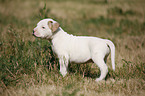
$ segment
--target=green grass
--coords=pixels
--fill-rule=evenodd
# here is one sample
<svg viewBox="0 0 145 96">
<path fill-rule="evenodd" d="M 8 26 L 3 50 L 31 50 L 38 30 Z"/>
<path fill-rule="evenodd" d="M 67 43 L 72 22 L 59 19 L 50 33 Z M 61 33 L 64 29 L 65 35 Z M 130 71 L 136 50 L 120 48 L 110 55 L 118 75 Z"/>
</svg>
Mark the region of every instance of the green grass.
<svg viewBox="0 0 145 96">
<path fill-rule="evenodd" d="M 0 44 L 0 96 L 51 96 L 49 95 L 57 96 L 97 96 L 95 95 L 104 96 L 143 96 L 145 93 L 145 88 L 144 84 L 145 80 L 145 61 L 144 57 L 145 49 L 145 34 L 145 17 L 144 4 L 144 0 L 120 0 L 118 1 L 112 0 L 107 3 L 105 3 L 106 0 L 103 1 L 99 0 L 55 0 L 43 1 L 37 0 L 33 1 L 27 0 L 17 0 L 13 1 L 9 0 L 0 0 Z M 110 57 L 109 56 L 107 64 L 109 68 L 109 72 L 105 80 L 99 82 L 95 82 L 95 78 L 99 77 L 100 73 L 99 69 L 96 65 L 92 63 L 80 64 L 69 64 L 69 72 L 66 77 L 62 77 L 62 76 L 59 72 L 59 65 L 57 56 L 52 52 L 51 46 L 48 41 L 33 37 L 31 34 L 33 29 L 36 25 L 38 21 L 46 17 L 50 17 L 58 21 L 64 30 L 71 34 L 78 35 L 94 36 L 109 39 L 113 41 L 116 47 L 116 68 L 115 73 L 112 69 Z"/>
</svg>

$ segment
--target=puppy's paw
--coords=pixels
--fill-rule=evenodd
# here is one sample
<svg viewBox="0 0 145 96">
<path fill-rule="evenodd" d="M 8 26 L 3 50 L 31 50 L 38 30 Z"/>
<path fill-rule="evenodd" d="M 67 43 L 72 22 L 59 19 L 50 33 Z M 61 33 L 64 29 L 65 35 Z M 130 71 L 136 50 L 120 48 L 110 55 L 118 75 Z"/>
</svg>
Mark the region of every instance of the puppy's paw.
<svg viewBox="0 0 145 96">
<path fill-rule="evenodd" d="M 101 81 L 106 81 L 100 78 L 98 78 L 94 81 L 98 82 Z"/>
<path fill-rule="evenodd" d="M 64 72 L 60 72 L 61 76 L 65 77 L 67 73 L 65 70 Z"/>
</svg>

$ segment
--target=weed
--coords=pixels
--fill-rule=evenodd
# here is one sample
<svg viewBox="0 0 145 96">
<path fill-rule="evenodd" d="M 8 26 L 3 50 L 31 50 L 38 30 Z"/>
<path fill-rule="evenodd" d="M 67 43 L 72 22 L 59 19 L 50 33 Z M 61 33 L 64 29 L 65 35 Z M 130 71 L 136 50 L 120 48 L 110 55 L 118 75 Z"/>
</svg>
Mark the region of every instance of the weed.
<svg viewBox="0 0 145 96">
<path fill-rule="evenodd" d="M 40 16 L 39 14 L 40 19 L 44 19 L 49 17 L 47 16 L 50 11 L 51 10 L 46 8 L 46 2 L 44 6 L 42 9 L 39 9 Z"/>
</svg>

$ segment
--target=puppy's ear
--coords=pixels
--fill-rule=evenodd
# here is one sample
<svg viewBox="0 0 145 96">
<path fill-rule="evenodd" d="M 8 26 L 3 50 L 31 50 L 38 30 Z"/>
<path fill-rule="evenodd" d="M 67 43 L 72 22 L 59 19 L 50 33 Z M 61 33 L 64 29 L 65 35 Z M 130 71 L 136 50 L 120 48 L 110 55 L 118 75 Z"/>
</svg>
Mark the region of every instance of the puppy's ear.
<svg viewBox="0 0 145 96">
<path fill-rule="evenodd" d="M 49 28 L 53 31 L 51 32 L 55 32 L 59 27 L 59 23 L 58 22 L 54 22 L 50 21 L 48 23 Z"/>
<path fill-rule="evenodd" d="M 52 24 L 53 22 L 52 21 L 48 21 L 48 27 L 52 30 L 53 25 Z"/>
</svg>

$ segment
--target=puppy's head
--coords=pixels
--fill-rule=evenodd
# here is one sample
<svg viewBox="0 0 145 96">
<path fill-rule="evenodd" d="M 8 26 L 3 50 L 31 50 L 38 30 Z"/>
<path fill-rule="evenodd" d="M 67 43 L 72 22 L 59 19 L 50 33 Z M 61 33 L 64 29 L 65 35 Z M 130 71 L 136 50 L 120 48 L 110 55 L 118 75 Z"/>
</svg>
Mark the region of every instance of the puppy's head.
<svg viewBox="0 0 145 96">
<path fill-rule="evenodd" d="M 57 31 L 59 27 L 59 23 L 51 19 L 45 19 L 41 20 L 41 21 L 37 23 L 37 25 L 34 29 L 32 34 L 37 37 L 48 39 L 50 39 L 50 38 L 53 34 L 53 33 Z"/>
</svg>

